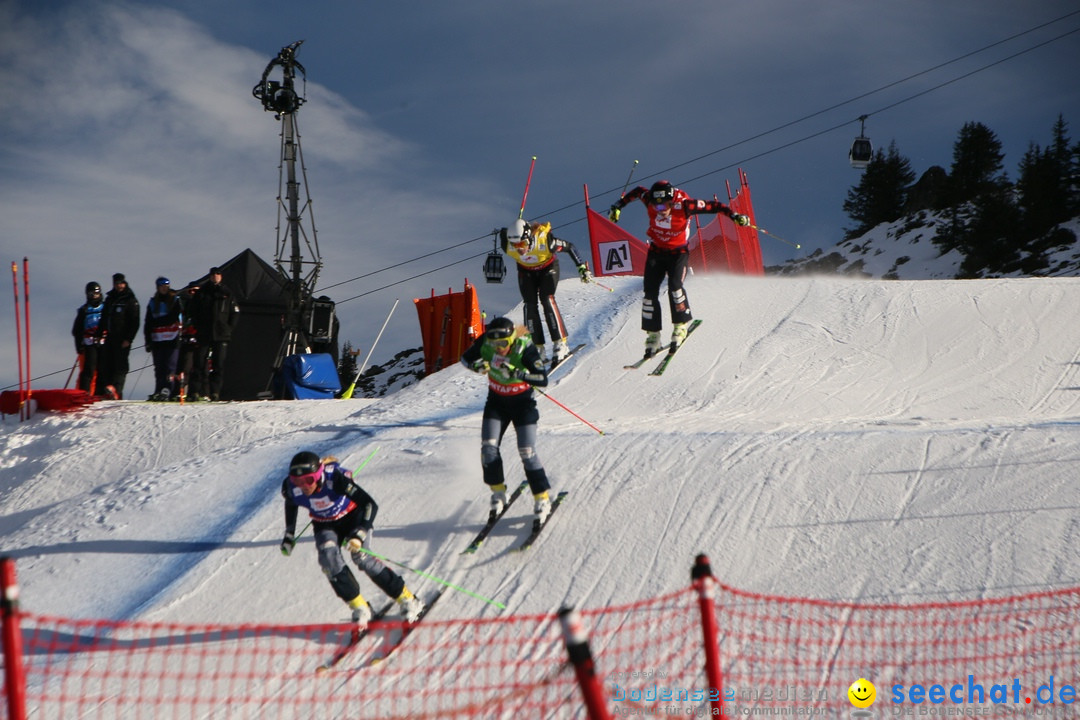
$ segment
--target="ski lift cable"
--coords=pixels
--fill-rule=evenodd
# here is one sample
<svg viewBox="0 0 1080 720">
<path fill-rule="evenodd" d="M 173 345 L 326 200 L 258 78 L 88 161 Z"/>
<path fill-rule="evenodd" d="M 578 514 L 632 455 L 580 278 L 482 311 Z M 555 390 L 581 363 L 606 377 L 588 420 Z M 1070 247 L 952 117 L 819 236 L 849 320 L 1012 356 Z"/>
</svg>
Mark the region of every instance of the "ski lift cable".
<svg viewBox="0 0 1080 720">
<path fill-rule="evenodd" d="M 641 179 L 645 180 L 662 175 L 798 124 L 932 72 L 1080 14 L 1080 10 L 1076 10 L 926 69 L 888 83 L 879 87 L 799 118 L 656 172 Z M 1078 27 L 1004 57 L 860 116 L 866 118 L 886 111 L 1045 46 L 1063 39 L 1080 31 Z M 701 179 L 846 127 L 855 120 L 846 120 L 841 123 L 769 149 L 680 182 L 684 184 Z M 359 280 L 457 248 L 490 237 L 489 233 L 417 257 L 321 288 L 319 292 Z M 579 200 L 541 214 L 549 217 L 578 207 L 584 202 Z M 486 255 L 482 253 L 417 275 L 412 279 Z M 562 228 L 582 222 L 582 217 L 553 227 Z M 595 198 L 620 190 L 615 187 L 597 193 Z M 400 284 L 399 282 L 379 288 L 380 290 Z M 375 292 L 371 291 L 350 299 Z"/>
</svg>

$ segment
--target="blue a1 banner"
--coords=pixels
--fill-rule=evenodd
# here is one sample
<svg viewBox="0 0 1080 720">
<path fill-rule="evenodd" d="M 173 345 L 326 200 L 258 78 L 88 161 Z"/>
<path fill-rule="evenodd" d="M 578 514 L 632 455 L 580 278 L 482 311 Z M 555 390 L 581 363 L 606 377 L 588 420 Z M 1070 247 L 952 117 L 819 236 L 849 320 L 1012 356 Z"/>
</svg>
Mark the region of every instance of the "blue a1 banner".
<svg viewBox="0 0 1080 720">
<path fill-rule="evenodd" d="M 648 248 L 647 244 L 621 228 L 602 215 L 587 207 L 587 217 L 593 264 L 593 271 L 595 276 L 638 275 L 643 274 Z"/>
</svg>

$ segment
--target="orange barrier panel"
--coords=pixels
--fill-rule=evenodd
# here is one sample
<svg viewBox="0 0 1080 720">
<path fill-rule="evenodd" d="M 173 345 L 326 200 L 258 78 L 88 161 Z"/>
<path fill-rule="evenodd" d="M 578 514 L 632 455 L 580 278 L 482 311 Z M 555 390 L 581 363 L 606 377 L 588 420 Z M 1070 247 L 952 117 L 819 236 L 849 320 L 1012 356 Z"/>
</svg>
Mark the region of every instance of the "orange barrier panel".
<svg viewBox="0 0 1080 720">
<path fill-rule="evenodd" d="M 457 362 L 461 355 L 483 330 L 483 323 L 475 288 L 466 281 L 464 291 L 457 293 L 450 291 L 445 295 L 436 296 L 433 289 L 430 298 L 414 299 L 419 319 L 425 355 L 425 374 L 430 374 Z"/>
</svg>

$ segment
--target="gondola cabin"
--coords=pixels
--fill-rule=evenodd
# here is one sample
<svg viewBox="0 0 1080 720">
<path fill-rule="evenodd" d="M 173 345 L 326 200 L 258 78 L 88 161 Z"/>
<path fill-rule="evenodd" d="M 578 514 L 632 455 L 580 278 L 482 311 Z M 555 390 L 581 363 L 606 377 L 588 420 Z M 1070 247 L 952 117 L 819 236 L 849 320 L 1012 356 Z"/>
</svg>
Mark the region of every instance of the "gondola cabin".
<svg viewBox="0 0 1080 720">
<path fill-rule="evenodd" d="M 856 169 L 864 169 L 872 159 L 873 149 L 871 142 L 865 135 L 865 121 L 868 115 L 863 115 L 858 118 L 860 122 L 860 135 L 853 142 L 849 152 L 849 161 L 852 167 Z"/>
<path fill-rule="evenodd" d="M 502 257 L 498 250 L 494 250 L 486 257 L 483 269 L 486 283 L 502 283 L 503 279 L 506 274 L 506 268 Z"/>
<path fill-rule="evenodd" d="M 872 158 L 873 150 L 871 142 L 867 137 L 861 135 L 855 139 L 849 151 L 849 161 L 852 167 L 856 169 L 864 169 L 868 164 Z"/>
</svg>

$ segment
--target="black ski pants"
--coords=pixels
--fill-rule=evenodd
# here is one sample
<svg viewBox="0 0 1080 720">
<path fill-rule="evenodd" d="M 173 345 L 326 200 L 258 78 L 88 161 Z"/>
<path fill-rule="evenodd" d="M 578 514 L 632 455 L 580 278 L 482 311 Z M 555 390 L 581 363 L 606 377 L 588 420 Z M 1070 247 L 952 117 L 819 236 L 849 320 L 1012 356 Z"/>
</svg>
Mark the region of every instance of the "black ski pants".
<svg viewBox="0 0 1080 720">
<path fill-rule="evenodd" d="M 643 276 L 644 297 L 642 307 L 642 330 L 658 332 L 662 329 L 662 317 L 659 302 L 660 284 L 666 277 L 672 323 L 686 323 L 693 319 L 684 287 L 684 282 L 689 266 L 689 255 L 686 249 L 673 252 L 660 250 L 651 246 L 647 255 Z"/>
<path fill-rule="evenodd" d="M 528 269 L 518 266 L 518 283 L 524 307 L 525 324 L 530 333 L 533 344 L 545 345 L 544 320 L 554 343 L 568 336 L 565 325 L 555 299 L 555 293 L 560 277 L 559 263 L 555 258 L 552 263 L 542 269 Z M 541 314 L 541 306 L 543 310 L 543 318 Z"/>
</svg>

